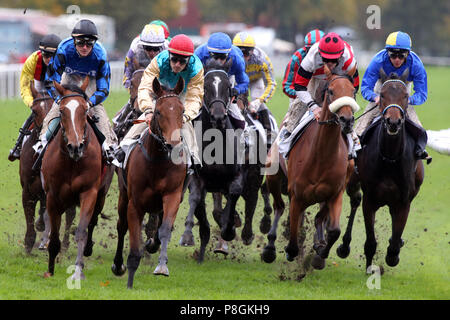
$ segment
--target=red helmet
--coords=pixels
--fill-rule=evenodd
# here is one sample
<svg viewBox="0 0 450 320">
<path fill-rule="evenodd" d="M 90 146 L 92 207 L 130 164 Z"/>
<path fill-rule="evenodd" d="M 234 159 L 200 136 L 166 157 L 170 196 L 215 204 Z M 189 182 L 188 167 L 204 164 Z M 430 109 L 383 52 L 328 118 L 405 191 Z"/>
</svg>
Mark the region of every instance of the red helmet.
<svg viewBox="0 0 450 320">
<path fill-rule="evenodd" d="M 322 57 L 326 59 L 339 59 L 342 55 L 344 51 L 344 46 L 345 48 L 344 42 L 338 34 L 331 32 L 326 35 L 320 39 L 319 46 L 319 51 Z"/>
<path fill-rule="evenodd" d="M 192 56 L 194 53 L 194 45 L 191 39 L 187 36 L 183 34 L 179 34 L 172 38 L 172 39 L 169 44 L 169 48 L 168 49 L 171 53 L 184 56 Z"/>
</svg>

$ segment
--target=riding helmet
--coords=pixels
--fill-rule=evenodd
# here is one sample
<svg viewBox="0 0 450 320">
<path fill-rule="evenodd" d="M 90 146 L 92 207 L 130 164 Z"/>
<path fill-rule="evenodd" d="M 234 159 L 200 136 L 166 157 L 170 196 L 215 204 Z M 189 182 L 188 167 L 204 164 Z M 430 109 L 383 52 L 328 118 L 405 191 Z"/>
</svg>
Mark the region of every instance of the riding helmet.
<svg viewBox="0 0 450 320">
<path fill-rule="evenodd" d="M 319 46 L 319 51 L 322 58 L 329 59 L 338 59 L 342 56 L 345 47 L 344 42 L 339 35 L 333 32 L 331 32 L 320 39 Z"/>
<path fill-rule="evenodd" d="M 389 34 L 389 35 L 386 40 L 386 44 L 385 48 L 390 50 L 394 49 L 401 50 L 405 50 L 410 51 L 412 46 L 412 42 L 410 37 L 407 33 L 399 31 Z"/>
<path fill-rule="evenodd" d="M 306 47 L 310 47 L 317 42 L 321 41 L 320 40 L 325 34 L 322 30 L 316 29 L 314 29 L 307 33 L 304 40 L 304 43 Z"/>
<path fill-rule="evenodd" d="M 50 53 L 55 53 L 59 44 L 61 40 L 57 35 L 53 34 L 50 34 L 46 35 L 40 40 L 39 45 L 39 49 L 42 51 Z"/>
<path fill-rule="evenodd" d="M 74 37 L 79 37 L 81 36 L 91 38 L 98 40 L 98 34 L 97 29 L 94 23 L 90 20 L 86 19 L 81 19 L 75 26 L 72 32 L 71 36 Z"/>
<path fill-rule="evenodd" d="M 189 37 L 184 34 L 178 34 L 170 41 L 168 51 L 174 54 L 185 56 L 192 56 L 194 53 L 194 45 L 192 41 Z"/>
<path fill-rule="evenodd" d="M 149 24 L 145 26 L 140 35 L 139 44 L 146 46 L 158 47 L 162 46 L 165 42 L 165 38 L 164 31 L 163 27 L 153 24 Z"/>
<path fill-rule="evenodd" d="M 162 27 L 164 31 L 165 39 L 168 39 L 170 35 L 170 31 L 168 26 L 164 21 L 160 20 L 154 20 L 149 23 L 149 24 L 156 25 L 158 25 Z"/>
<path fill-rule="evenodd" d="M 232 43 L 231 39 L 227 34 L 220 32 L 219 32 L 211 34 L 208 40 L 207 44 L 207 48 L 209 52 L 218 53 L 228 53 L 231 51 Z"/>
<path fill-rule="evenodd" d="M 238 32 L 233 39 L 233 45 L 240 47 L 244 47 L 253 48 L 255 47 L 255 39 L 251 35 L 246 32 Z"/>
</svg>

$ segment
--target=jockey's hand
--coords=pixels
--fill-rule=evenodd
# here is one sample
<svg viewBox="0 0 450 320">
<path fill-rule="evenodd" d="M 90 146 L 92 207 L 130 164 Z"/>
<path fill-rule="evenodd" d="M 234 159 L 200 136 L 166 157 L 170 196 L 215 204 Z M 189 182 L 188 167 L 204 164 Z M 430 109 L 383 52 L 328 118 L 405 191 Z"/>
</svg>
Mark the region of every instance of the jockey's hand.
<svg viewBox="0 0 450 320">
<path fill-rule="evenodd" d="M 147 112 L 145 115 L 145 120 L 148 126 L 150 126 L 151 121 L 153 116 L 153 112 Z"/>
<path fill-rule="evenodd" d="M 234 103 L 235 103 L 238 96 L 238 92 L 236 88 L 231 88 L 231 102 Z"/>
<path fill-rule="evenodd" d="M 319 121 L 320 119 L 321 112 L 321 108 L 319 106 L 315 105 L 316 106 L 311 107 L 311 111 L 312 111 L 316 120 Z"/>
<path fill-rule="evenodd" d="M 253 101 L 249 103 L 249 109 L 250 113 L 255 114 L 258 110 L 261 104 L 261 100 L 260 99 L 257 99 L 253 100 Z"/>
<path fill-rule="evenodd" d="M 381 96 L 376 96 L 375 99 L 374 103 L 376 104 L 374 105 L 379 105 L 380 97 Z"/>
</svg>

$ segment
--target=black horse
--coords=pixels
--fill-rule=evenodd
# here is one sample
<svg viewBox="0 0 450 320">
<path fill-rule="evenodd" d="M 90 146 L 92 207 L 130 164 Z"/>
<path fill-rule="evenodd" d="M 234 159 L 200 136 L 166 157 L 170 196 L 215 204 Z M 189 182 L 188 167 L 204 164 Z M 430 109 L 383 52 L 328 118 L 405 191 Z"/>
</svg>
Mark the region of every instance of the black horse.
<svg viewBox="0 0 450 320">
<path fill-rule="evenodd" d="M 380 93 L 380 102 L 379 106 L 382 117 L 371 125 L 363 134 L 361 141 L 363 148 L 358 154 L 356 161 L 357 168 L 347 186 L 347 192 L 351 200 L 351 212 L 346 232 L 343 238 L 343 243 L 337 250 L 337 254 L 342 258 L 349 256 L 352 227 L 356 211 L 361 201 L 360 187 L 363 191 L 363 210 L 366 232 L 366 240 L 364 248 L 366 259 L 366 270 L 371 266 L 377 244 L 374 231 L 375 215 L 377 210 L 384 205 L 388 205 L 392 220 L 392 233 L 387 250 L 386 263 L 392 267 L 398 265 L 400 250 L 404 243 L 401 237 L 409 214 L 411 202 L 418 193 L 424 178 L 424 167 L 422 161 L 418 160 L 414 152 L 418 135 L 422 134 L 422 139 L 426 138 L 426 132 L 420 129 L 406 117 L 406 113 L 408 105 L 408 94 L 405 82 L 408 76 L 409 70 L 405 71 L 400 77 L 392 73 L 389 77 L 381 70 L 381 80 L 383 84 Z"/>
<path fill-rule="evenodd" d="M 198 170 L 198 174 L 194 175 L 189 185 L 189 200 L 190 208 L 186 222 L 186 230 L 179 243 L 184 242 L 183 238 L 192 233 L 192 228 L 194 224 L 193 215 L 199 220 L 201 245 L 198 261 L 203 262 L 205 249 L 210 237 L 210 228 L 205 209 L 205 198 L 207 192 L 222 193 L 227 199 L 220 223 L 222 238 L 227 241 L 233 240 L 236 236 L 234 217 L 236 204 L 243 191 L 243 183 L 244 179 L 242 162 L 244 151 L 240 141 L 239 130 L 235 130 L 229 117 L 227 111 L 232 99 L 232 92 L 228 72 L 231 62 L 222 65 L 211 59 L 205 67 L 204 100 L 200 115 L 193 122 L 202 155 L 202 167 Z"/>
</svg>

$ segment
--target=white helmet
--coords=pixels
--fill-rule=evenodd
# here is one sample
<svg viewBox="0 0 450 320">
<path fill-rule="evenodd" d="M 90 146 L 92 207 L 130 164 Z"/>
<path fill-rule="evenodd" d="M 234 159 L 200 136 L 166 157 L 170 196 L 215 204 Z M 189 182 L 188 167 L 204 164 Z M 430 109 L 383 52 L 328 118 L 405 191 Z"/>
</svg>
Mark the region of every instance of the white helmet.
<svg viewBox="0 0 450 320">
<path fill-rule="evenodd" d="M 140 35 L 139 44 L 143 45 L 144 46 L 151 46 L 158 47 L 162 46 L 165 42 L 165 36 L 163 27 L 162 27 L 158 25 L 149 24 L 145 26 Z"/>
</svg>

